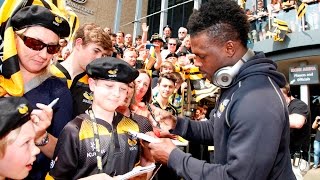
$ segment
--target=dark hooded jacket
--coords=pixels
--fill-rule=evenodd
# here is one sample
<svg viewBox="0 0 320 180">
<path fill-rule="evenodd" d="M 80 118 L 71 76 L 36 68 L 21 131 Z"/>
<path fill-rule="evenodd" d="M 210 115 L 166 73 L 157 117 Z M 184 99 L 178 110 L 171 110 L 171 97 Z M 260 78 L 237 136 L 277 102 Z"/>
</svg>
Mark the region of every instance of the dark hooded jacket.
<svg viewBox="0 0 320 180">
<path fill-rule="evenodd" d="M 231 179 L 246 180 L 288 180 L 295 179 L 291 166 L 289 148 L 289 123 L 287 106 L 280 89 L 286 83 L 284 75 L 276 71 L 277 66 L 273 61 L 266 58 L 264 53 L 258 53 L 241 67 L 231 86 L 221 91 L 221 95 L 214 110 L 210 114 L 210 120 L 203 122 L 197 122 L 187 119 L 178 118 L 177 124 L 173 132 L 191 141 L 195 141 L 209 145 L 214 145 L 214 162 L 211 164 L 196 159 L 176 148 L 172 152 L 169 157 L 168 166 L 176 170 L 177 174 L 187 179 L 199 180 L 204 179 L 227 180 Z"/>
</svg>

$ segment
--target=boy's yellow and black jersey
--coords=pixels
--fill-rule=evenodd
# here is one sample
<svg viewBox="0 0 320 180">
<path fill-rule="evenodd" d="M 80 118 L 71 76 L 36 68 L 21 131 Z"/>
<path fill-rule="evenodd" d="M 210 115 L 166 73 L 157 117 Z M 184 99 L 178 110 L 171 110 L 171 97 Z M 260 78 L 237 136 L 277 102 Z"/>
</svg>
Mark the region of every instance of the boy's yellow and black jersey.
<svg viewBox="0 0 320 180">
<path fill-rule="evenodd" d="M 88 75 L 84 72 L 76 76 L 73 80 L 68 72 L 60 63 L 56 62 L 50 66 L 50 72 L 55 76 L 59 78 L 65 82 L 70 90 L 72 95 L 73 101 L 73 117 L 75 117 L 78 115 L 83 113 L 91 106 L 93 98 L 92 93 L 89 88 L 88 81 Z"/>
<path fill-rule="evenodd" d="M 55 161 L 52 164 L 53 167 L 49 174 L 55 179 L 77 179 L 98 173 L 97 160 L 95 147 L 94 134 L 92 126 L 92 122 L 87 114 L 82 114 L 67 124 L 60 135 L 55 151 L 54 156 Z M 102 158 L 103 172 L 111 176 L 124 174 L 130 171 L 133 167 L 139 163 L 141 150 L 140 148 L 139 141 L 128 136 L 125 131 L 129 129 L 138 132 L 140 131 L 139 126 L 137 122 L 118 113 L 116 113 L 113 120 L 112 125 L 101 119 L 96 119 L 100 140 Z"/>
</svg>

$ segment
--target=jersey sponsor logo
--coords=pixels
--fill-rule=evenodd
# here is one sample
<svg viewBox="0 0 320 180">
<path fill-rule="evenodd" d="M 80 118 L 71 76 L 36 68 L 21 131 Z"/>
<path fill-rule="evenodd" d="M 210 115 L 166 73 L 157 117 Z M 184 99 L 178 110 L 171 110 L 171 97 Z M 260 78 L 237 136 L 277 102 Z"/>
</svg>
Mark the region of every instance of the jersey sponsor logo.
<svg viewBox="0 0 320 180">
<path fill-rule="evenodd" d="M 93 140 L 92 138 L 92 142 L 90 139 L 90 144 L 91 152 L 87 152 L 87 158 L 95 157 L 96 155 L 96 146 L 94 141 Z M 102 150 L 101 148 L 101 153 L 102 155 L 106 153 L 106 149 L 104 147 Z M 88 150 L 90 151 L 89 148 Z"/>
<path fill-rule="evenodd" d="M 96 152 L 87 152 L 87 157 L 95 157 L 96 156 Z"/>
<path fill-rule="evenodd" d="M 93 152 L 94 150 L 95 152 L 96 147 L 94 142 L 92 142 L 94 141 L 90 142 L 90 146 Z"/>
</svg>

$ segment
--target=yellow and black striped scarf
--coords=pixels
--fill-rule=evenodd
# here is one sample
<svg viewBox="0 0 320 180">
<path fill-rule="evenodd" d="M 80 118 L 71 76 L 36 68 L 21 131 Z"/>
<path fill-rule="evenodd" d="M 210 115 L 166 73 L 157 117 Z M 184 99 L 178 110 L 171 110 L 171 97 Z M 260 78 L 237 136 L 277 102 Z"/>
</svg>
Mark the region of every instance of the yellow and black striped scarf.
<svg viewBox="0 0 320 180">
<path fill-rule="evenodd" d="M 190 79 L 191 89 L 192 92 L 191 93 L 194 97 L 196 101 L 197 102 L 198 102 L 202 99 L 209 96 L 212 96 L 219 91 L 219 87 L 215 86 L 207 81 L 206 80 L 206 79 L 200 71 L 199 69 L 200 68 L 195 66 L 187 69 L 185 69 L 181 68 L 185 75 L 184 79 Z M 177 71 L 177 66 L 176 69 Z"/>
<path fill-rule="evenodd" d="M 18 11 L 22 8 L 27 6 L 36 5 L 42 6 L 48 8 L 54 13 L 58 15 L 67 19 L 70 25 L 71 32 L 69 38 L 76 31 L 79 26 L 79 21 L 75 13 L 66 10 L 65 1 L 63 0 L 6 0 L 2 5 L 0 11 L 0 62 L 0 97 L 5 95 L 18 96 L 22 96 L 24 93 L 24 88 L 22 76 L 20 69 L 15 40 L 14 39 L 14 32 L 13 28 L 11 24 L 11 17 Z"/>
<path fill-rule="evenodd" d="M 281 20 L 277 18 L 278 19 L 274 19 L 274 23 L 273 21 L 272 26 L 273 26 L 270 32 L 268 33 L 272 35 L 274 41 L 284 41 L 287 33 L 291 31 L 290 30 L 288 26 L 288 23 L 286 21 L 282 20 Z"/>
</svg>

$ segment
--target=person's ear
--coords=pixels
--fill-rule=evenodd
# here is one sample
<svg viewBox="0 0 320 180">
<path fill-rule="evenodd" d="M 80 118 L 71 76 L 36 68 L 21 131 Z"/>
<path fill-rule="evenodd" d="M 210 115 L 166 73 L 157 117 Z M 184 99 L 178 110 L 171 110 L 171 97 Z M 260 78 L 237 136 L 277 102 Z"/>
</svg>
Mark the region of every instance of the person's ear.
<svg viewBox="0 0 320 180">
<path fill-rule="evenodd" d="M 236 49 L 235 44 L 233 41 L 230 40 L 226 42 L 225 45 L 225 52 L 229 58 L 233 57 L 235 53 L 235 47 Z"/>
<path fill-rule="evenodd" d="M 89 78 L 88 81 L 89 87 L 92 92 L 94 92 L 96 85 L 96 80 L 95 80 L 91 78 Z"/>
<path fill-rule="evenodd" d="M 82 47 L 83 44 L 83 40 L 81 38 L 77 38 L 75 41 L 75 44 L 74 46 L 76 49 L 80 49 L 78 48 Z"/>
</svg>

